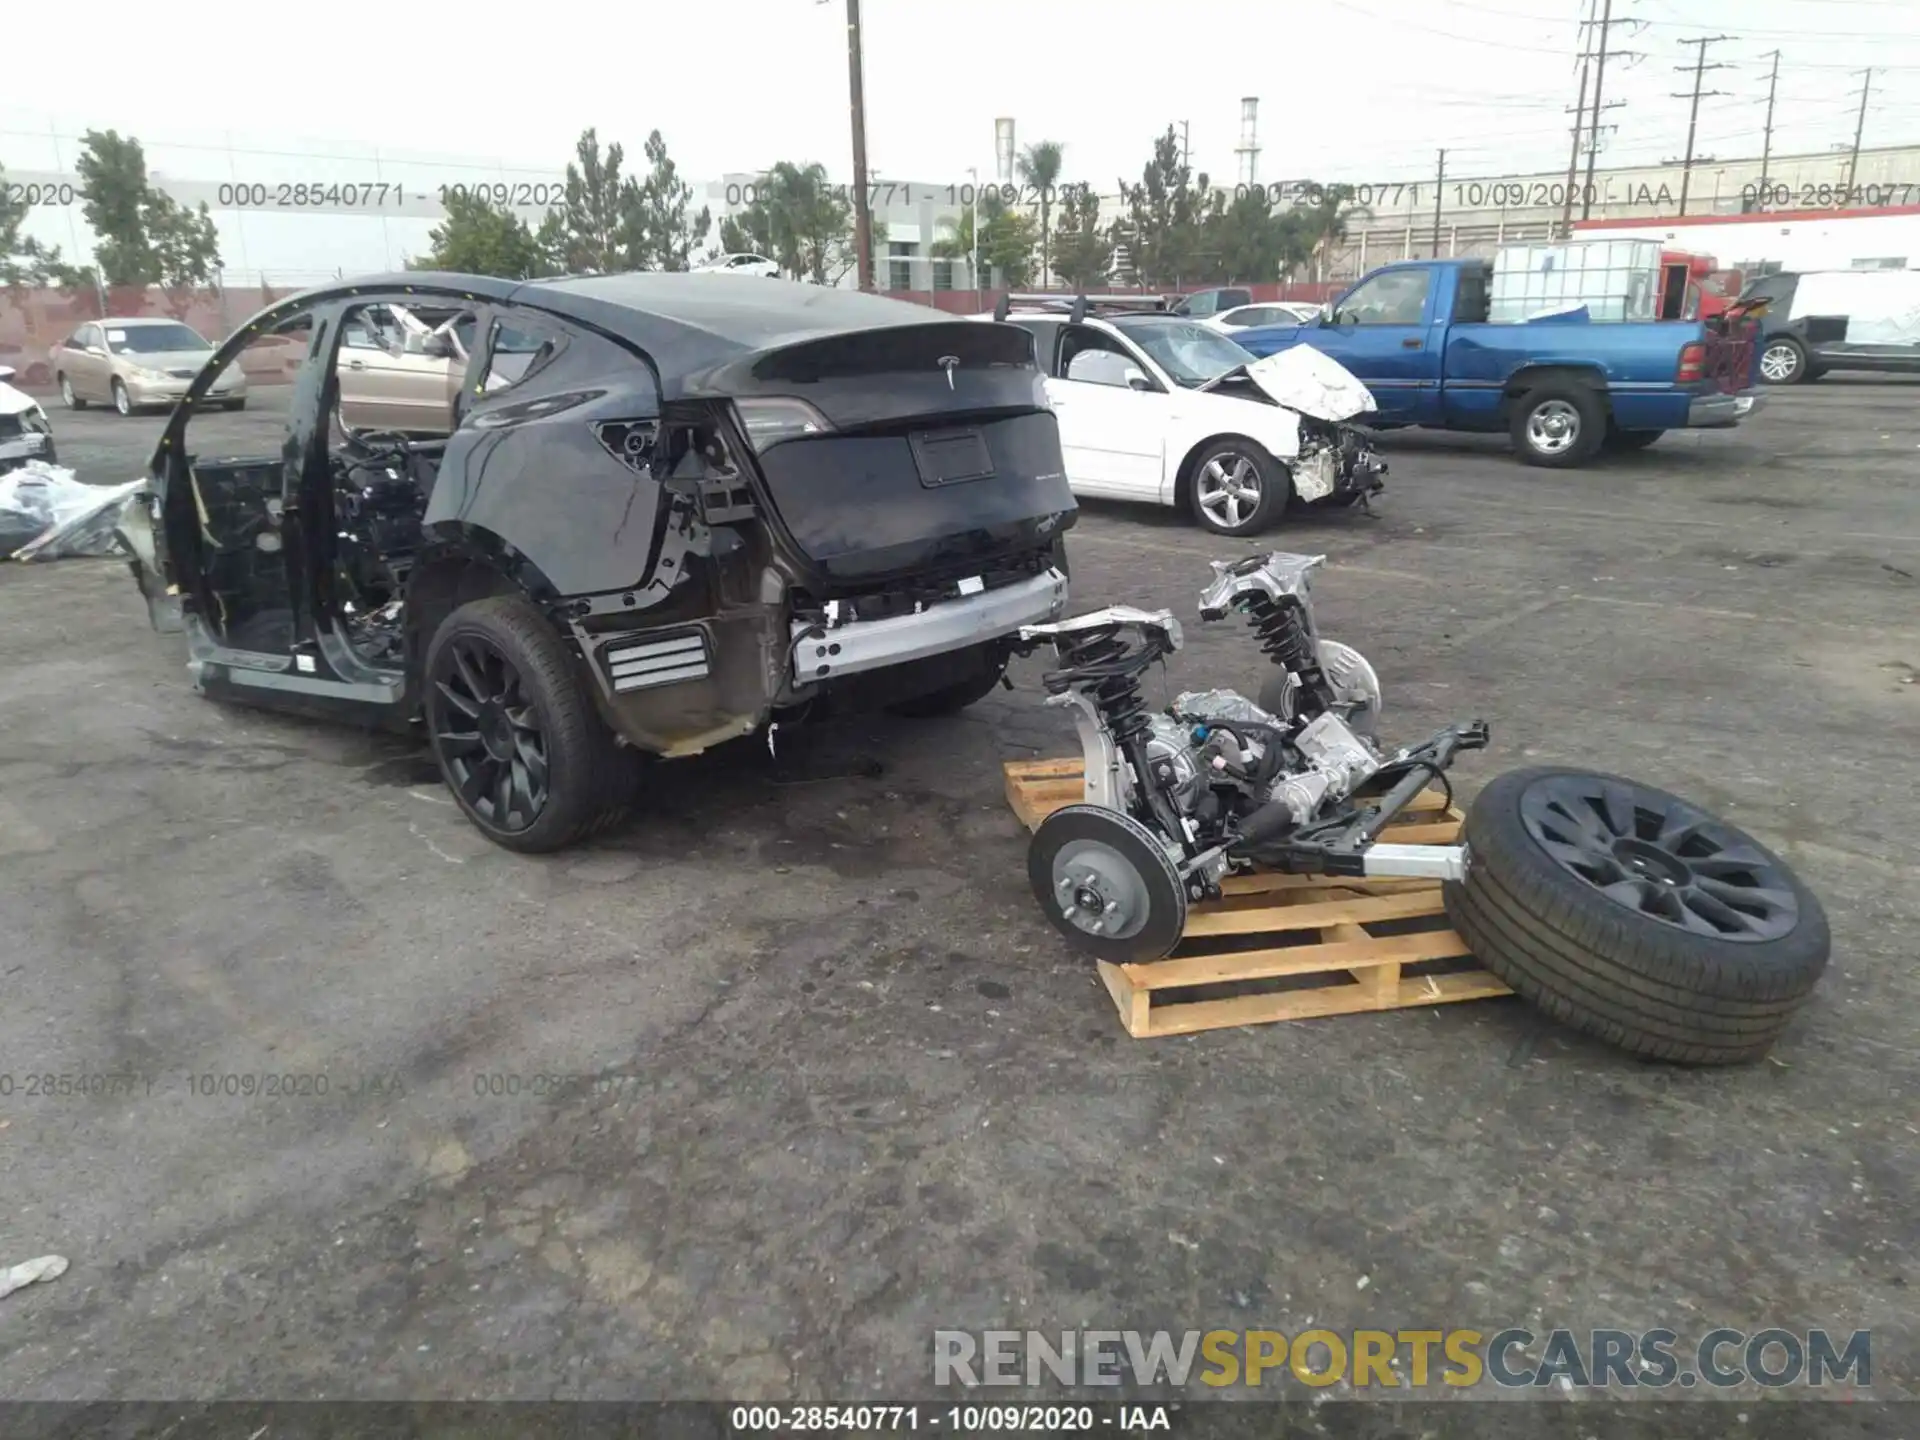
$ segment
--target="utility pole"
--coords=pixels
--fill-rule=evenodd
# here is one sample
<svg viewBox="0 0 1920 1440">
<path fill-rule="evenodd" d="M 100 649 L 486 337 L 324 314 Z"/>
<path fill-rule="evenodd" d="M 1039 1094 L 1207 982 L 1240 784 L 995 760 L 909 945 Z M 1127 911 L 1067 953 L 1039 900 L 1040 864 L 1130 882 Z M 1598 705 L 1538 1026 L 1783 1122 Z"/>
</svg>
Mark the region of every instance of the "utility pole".
<svg viewBox="0 0 1920 1440">
<path fill-rule="evenodd" d="M 1758 186 L 1761 208 L 1765 208 L 1767 198 L 1770 193 L 1769 170 L 1778 74 L 1781 53 L 1777 48 L 1771 55 L 1772 62 L 1765 125 L 1763 135 L 1763 153 Z"/>
<path fill-rule="evenodd" d="M 852 127 L 855 237 L 858 286 L 863 291 L 872 291 L 874 287 L 872 234 L 863 93 L 862 48 L 859 0 L 847 0 L 851 123 Z"/>
<path fill-rule="evenodd" d="M 1599 117 L 1603 108 L 1602 96 L 1611 28 L 1614 23 L 1633 23 L 1626 16 L 1616 22 L 1611 15 L 1612 0 L 1603 0 L 1603 13 L 1599 22 L 1600 40 L 1594 79 L 1594 91 L 1589 130 L 1590 140 L 1582 196 L 1582 220 L 1590 218 L 1594 169 L 1599 145 Z"/>
<path fill-rule="evenodd" d="M 1847 168 L 1847 176 L 1840 204 L 1844 206 L 1849 203 L 1852 196 L 1857 165 L 1864 129 L 1864 120 L 1867 108 L 1873 70 L 1871 66 L 1862 73 L 1861 101 L 1856 124 L 1856 130 L 1852 145 Z"/>
<path fill-rule="evenodd" d="M 1190 132 L 1190 126 L 1188 120 L 1182 120 L 1180 124 L 1181 136 L 1181 166 L 1186 169 L 1190 163 L 1190 150 L 1189 146 Z"/>
<path fill-rule="evenodd" d="M 1572 143 L 1567 174 L 1561 228 L 1562 239 L 1570 238 L 1572 202 L 1577 178 L 1581 131 L 1584 123 L 1589 75 L 1589 54 L 1585 42 L 1586 29 L 1592 20 L 1594 0 L 1588 0 L 1587 17 L 1576 29 L 1580 37 L 1579 94 L 1572 131 Z"/>
<path fill-rule="evenodd" d="M 1696 46 L 1696 60 L 1693 66 L 1673 67 L 1682 74 L 1691 69 L 1693 75 L 1690 115 L 1685 154 L 1683 160 L 1682 188 L 1679 199 L 1679 215 L 1685 216 L 1689 192 L 1691 166 L 1693 162 L 1699 103 L 1704 96 L 1701 88 L 1704 71 L 1712 69 L 1730 68 L 1723 64 L 1706 65 L 1704 56 L 1709 45 L 1733 38 L 1724 34 L 1681 41 L 1682 45 Z M 1686 92 L 1671 92 L 1674 98 L 1688 98 Z M 1704 92 L 1705 96 L 1720 96 L 1727 92 Z"/>
<path fill-rule="evenodd" d="M 1438 152 L 1438 158 L 1435 188 L 1435 204 L 1433 226 L 1433 258 L 1438 259 L 1440 242 L 1442 205 L 1442 191 L 1444 182 L 1446 149 L 1442 148 Z"/>
</svg>

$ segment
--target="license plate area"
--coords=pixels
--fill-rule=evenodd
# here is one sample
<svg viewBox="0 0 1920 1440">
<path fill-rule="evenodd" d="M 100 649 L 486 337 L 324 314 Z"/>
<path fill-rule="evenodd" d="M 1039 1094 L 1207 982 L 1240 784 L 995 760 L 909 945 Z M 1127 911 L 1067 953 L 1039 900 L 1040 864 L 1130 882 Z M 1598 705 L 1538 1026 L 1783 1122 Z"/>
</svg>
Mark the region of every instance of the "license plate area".
<svg viewBox="0 0 1920 1440">
<path fill-rule="evenodd" d="M 933 488 L 987 478 L 994 474 L 994 466 L 984 438 L 978 429 L 969 427 L 913 432 L 909 438 L 922 486 Z"/>
</svg>

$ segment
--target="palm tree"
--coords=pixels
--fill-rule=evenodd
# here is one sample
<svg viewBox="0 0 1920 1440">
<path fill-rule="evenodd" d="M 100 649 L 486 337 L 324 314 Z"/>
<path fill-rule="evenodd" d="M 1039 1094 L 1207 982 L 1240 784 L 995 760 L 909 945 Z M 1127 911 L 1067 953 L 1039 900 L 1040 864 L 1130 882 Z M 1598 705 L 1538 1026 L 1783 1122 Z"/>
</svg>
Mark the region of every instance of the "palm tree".
<svg viewBox="0 0 1920 1440">
<path fill-rule="evenodd" d="M 951 233 L 936 239 L 930 247 L 931 258 L 949 261 L 962 260 L 973 266 L 975 242 L 972 211 L 964 208 L 951 224 Z M 977 270 L 972 279 L 974 288 L 983 290 Z"/>
<path fill-rule="evenodd" d="M 1041 225 L 1041 283 L 1043 287 L 1050 282 L 1050 219 L 1051 203 L 1063 166 L 1064 145 L 1060 142 L 1040 141 L 1028 146 L 1016 162 L 1016 170 L 1022 184 L 1038 191 Z"/>
</svg>

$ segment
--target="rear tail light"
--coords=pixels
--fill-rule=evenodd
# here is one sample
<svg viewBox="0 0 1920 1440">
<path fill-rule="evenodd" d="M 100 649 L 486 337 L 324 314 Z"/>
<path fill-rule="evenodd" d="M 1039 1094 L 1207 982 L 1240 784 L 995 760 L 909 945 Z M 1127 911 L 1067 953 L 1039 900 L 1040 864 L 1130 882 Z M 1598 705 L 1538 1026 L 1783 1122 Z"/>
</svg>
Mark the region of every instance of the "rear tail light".
<svg viewBox="0 0 1920 1440">
<path fill-rule="evenodd" d="M 734 401 L 743 428 L 754 451 L 758 454 L 783 441 L 832 432 L 833 427 L 821 413 L 804 401 L 788 397 L 743 397 Z"/>
<path fill-rule="evenodd" d="M 1706 344 L 1696 341 L 1684 345 L 1680 351 L 1676 379 L 1677 383 L 1696 382 L 1703 378 L 1706 358 Z"/>
</svg>

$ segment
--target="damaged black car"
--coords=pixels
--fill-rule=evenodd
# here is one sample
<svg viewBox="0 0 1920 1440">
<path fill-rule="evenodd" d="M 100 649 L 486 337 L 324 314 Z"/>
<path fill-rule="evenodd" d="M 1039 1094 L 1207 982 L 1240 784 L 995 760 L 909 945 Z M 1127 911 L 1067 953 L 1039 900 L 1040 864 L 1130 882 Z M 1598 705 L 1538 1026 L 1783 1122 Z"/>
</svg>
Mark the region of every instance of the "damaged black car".
<svg viewBox="0 0 1920 1440">
<path fill-rule="evenodd" d="M 448 788 L 480 831 L 511 850 L 552 851 L 610 823 L 633 803 L 644 757 L 682 757 L 819 709 L 888 708 L 917 716 L 950 712 L 984 697 L 1000 679 L 1021 627 L 1058 618 L 1069 594 L 1064 537 L 1077 515 L 1030 334 L 1015 326 L 965 323 L 912 304 L 823 287 L 712 276 L 629 274 L 525 282 L 420 272 L 307 291 L 265 310 L 221 347 L 172 415 L 154 454 L 149 494 L 128 509 L 122 535 L 157 630 L 185 632 L 195 687 L 218 698 L 424 731 Z M 290 381 L 288 419 L 273 453 L 216 456 L 195 435 L 202 399 L 232 365 Z M 354 394 L 375 387 L 386 429 L 357 428 L 339 402 L 346 377 Z M 396 312 L 435 322 L 398 327 Z"/>
</svg>

